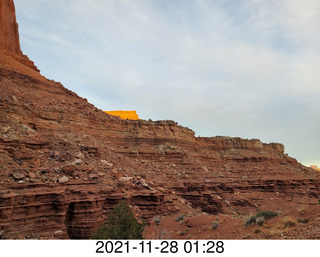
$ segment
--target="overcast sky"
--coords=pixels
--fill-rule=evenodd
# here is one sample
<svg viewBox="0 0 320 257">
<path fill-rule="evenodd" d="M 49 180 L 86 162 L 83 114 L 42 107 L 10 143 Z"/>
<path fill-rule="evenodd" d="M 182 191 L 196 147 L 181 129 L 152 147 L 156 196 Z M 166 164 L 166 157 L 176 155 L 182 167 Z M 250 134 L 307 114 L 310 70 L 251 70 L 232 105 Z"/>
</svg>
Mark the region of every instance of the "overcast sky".
<svg viewBox="0 0 320 257">
<path fill-rule="evenodd" d="M 142 119 L 171 119 L 194 130 L 199 136 L 237 136 L 245 138 L 257 138 L 265 142 L 279 142 L 284 144 L 289 155 L 306 165 L 320 163 L 320 0 L 126 0 L 15 0 L 22 50 L 31 58 L 46 77 L 58 81 L 103 110 L 136 110 Z"/>
</svg>

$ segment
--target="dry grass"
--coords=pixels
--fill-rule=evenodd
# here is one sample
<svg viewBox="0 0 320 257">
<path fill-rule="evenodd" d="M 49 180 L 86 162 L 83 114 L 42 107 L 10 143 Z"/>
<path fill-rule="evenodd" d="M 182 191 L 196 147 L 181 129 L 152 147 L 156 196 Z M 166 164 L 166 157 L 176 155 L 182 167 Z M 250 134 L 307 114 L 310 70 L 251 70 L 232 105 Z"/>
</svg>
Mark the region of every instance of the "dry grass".
<svg viewBox="0 0 320 257">
<path fill-rule="evenodd" d="M 267 235 L 268 233 L 269 238 L 277 238 L 281 236 L 281 233 L 282 235 L 285 231 L 282 229 L 277 228 L 273 228 L 269 230 L 268 229 Z"/>
<path fill-rule="evenodd" d="M 295 219 L 291 217 L 287 216 L 288 217 L 284 217 L 281 221 L 280 224 L 281 228 L 285 229 L 286 228 L 294 227 L 297 223 Z"/>
<path fill-rule="evenodd" d="M 299 207 L 297 211 L 298 211 L 299 214 L 304 214 L 306 210 L 305 206 L 300 206 L 302 207 Z"/>
</svg>

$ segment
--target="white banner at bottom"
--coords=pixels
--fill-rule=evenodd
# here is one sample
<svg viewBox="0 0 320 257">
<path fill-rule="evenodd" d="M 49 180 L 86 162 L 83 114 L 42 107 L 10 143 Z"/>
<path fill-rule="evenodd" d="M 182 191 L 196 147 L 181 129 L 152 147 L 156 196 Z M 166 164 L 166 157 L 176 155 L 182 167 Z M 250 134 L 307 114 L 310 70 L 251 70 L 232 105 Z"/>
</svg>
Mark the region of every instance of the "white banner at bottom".
<svg viewBox="0 0 320 257">
<path fill-rule="evenodd" d="M 31 240 L 0 240 L 0 248 L 1 256 L 8 257 L 22 256 L 25 257 L 63 257 L 67 256 L 86 257 L 121 256 L 211 256 L 241 256 L 250 257 L 297 256 L 318 256 L 320 240 L 51 240 L 41 240 L 37 241 Z"/>
</svg>

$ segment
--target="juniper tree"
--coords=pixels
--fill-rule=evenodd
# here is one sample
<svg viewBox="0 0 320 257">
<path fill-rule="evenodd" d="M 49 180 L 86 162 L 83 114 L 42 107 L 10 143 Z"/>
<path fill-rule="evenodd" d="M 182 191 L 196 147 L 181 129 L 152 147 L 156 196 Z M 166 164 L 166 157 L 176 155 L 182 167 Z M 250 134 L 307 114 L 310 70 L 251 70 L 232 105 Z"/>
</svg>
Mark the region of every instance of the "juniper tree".
<svg viewBox="0 0 320 257">
<path fill-rule="evenodd" d="M 144 224 L 140 224 L 135 218 L 132 211 L 125 200 L 122 200 L 113 208 L 109 214 L 105 224 L 92 234 L 92 239 L 143 239 Z"/>
</svg>

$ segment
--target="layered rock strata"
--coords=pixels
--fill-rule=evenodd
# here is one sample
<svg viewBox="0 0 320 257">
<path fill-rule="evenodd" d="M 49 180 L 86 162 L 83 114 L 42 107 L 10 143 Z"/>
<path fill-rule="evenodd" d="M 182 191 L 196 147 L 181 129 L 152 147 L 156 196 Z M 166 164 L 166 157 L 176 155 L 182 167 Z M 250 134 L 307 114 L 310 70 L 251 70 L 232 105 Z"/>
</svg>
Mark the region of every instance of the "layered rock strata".
<svg viewBox="0 0 320 257">
<path fill-rule="evenodd" d="M 92 231 L 103 223 L 110 209 L 121 199 L 127 199 L 131 205 L 137 218 L 150 222 L 153 217 L 182 213 L 195 216 L 203 211 L 212 214 L 223 213 L 227 215 L 244 215 L 265 208 L 269 208 L 284 212 L 301 204 L 318 207 L 320 173 L 305 167 L 284 153 L 284 146 L 276 143 L 265 144 L 256 139 L 248 140 L 239 138 L 221 137 L 204 138 L 196 137 L 194 132 L 171 121 L 125 120 L 105 113 L 59 83 L 44 78 L 20 50 L 12 0 L 1 1 L 1 21 L 3 25 L 0 40 L 0 172 L 0 238 L 89 238 Z"/>
<path fill-rule="evenodd" d="M 130 203 L 135 205 L 137 218 L 143 218 L 147 221 L 155 215 L 161 214 L 162 203 L 164 202 L 164 194 L 157 192 L 149 192 L 144 189 L 139 188 L 130 196 L 125 195 L 119 188 L 114 188 L 90 182 L 84 183 L 79 182 L 62 185 L 46 185 L 42 184 L 22 185 L 14 185 L 0 192 L 0 226 L 3 238 L 69 238 L 73 239 L 90 238 L 92 232 L 100 226 L 105 220 L 110 210 L 120 200 L 125 199 Z"/>
</svg>

